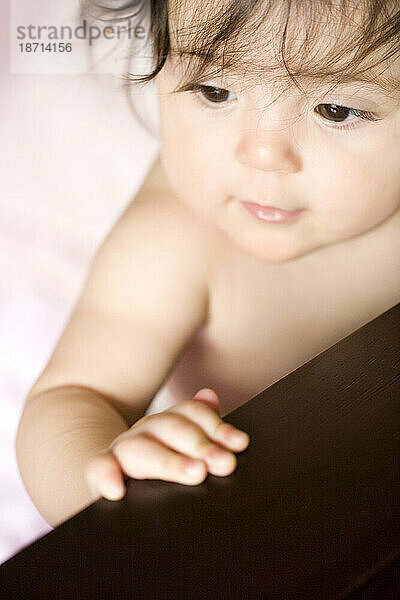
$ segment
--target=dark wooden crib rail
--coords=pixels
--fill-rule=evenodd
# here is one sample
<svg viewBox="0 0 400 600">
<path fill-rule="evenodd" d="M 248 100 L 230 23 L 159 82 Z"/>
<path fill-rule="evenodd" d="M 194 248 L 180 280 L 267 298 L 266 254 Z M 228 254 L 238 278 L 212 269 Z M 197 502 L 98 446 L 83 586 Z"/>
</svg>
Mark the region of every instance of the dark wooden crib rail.
<svg viewBox="0 0 400 600">
<path fill-rule="evenodd" d="M 398 575 L 400 546 L 399 467 L 400 412 L 399 407 L 400 308 L 398 304 L 226 416 L 226 420 L 250 433 L 251 445 L 238 459 L 237 471 L 225 478 L 209 476 L 204 483 L 193 488 L 160 481 L 129 481 L 127 496 L 118 504 L 101 499 L 0 566 L 0 596 L 5 599 L 135 599 L 210 598 L 288 600 L 392 599 L 400 597 Z"/>
</svg>

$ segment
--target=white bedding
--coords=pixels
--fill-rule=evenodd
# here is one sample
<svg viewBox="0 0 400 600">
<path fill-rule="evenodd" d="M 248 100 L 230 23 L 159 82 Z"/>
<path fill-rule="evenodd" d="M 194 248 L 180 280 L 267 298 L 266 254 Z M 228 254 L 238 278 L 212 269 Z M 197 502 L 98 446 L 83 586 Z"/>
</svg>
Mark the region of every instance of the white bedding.
<svg viewBox="0 0 400 600">
<path fill-rule="evenodd" d="M 36 510 L 24 488 L 17 469 L 14 450 L 15 435 L 25 396 L 47 362 L 76 302 L 85 278 L 90 260 L 99 244 L 140 186 L 158 151 L 158 142 L 135 121 L 114 75 L 4 75 L 1 81 L 0 122 L 0 451 L 0 563 L 51 529 Z M 145 96 L 137 102 L 151 102 Z"/>
</svg>

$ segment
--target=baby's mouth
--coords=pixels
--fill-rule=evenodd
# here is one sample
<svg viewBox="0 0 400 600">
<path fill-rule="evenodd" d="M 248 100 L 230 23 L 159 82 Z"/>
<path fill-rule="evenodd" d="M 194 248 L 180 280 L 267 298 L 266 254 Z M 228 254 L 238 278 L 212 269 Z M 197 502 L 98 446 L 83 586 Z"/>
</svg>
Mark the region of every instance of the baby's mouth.
<svg viewBox="0 0 400 600">
<path fill-rule="evenodd" d="M 270 206 L 266 206 L 255 203 L 244 201 L 240 201 L 241 205 L 253 216 L 260 220 L 272 223 L 285 223 L 294 221 L 305 209 L 289 210 L 285 210 Z"/>
</svg>

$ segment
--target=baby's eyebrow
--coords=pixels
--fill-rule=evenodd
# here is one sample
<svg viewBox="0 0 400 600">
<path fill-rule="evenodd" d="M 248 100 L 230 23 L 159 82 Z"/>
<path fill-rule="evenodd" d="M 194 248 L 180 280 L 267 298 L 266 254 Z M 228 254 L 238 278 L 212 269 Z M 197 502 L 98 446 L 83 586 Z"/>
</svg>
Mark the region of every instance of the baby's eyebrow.
<svg viewBox="0 0 400 600">
<path fill-rule="evenodd" d="M 317 93 L 321 92 L 328 93 L 344 89 L 354 88 L 354 90 L 374 94 L 379 94 L 393 101 L 400 102 L 400 78 L 390 74 L 383 75 L 378 73 L 368 72 L 359 74 L 349 73 L 351 74 L 341 73 L 339 79 L 337 75 L 323 76 L 318 74 L 314 75 L 307 73 L 296 72 L 295 77 L 299 84 L 305 91 Z M 216 68 L 214 74 L 210 74 L 208 70 L 204 73 L 198 74 L 195 69 L 190 75 L 189 81 L 185 81 L 176 91 L 188 91 L 193 83 L 198 83 L 198 80 L 204 81 L 208 78 L 217 77 L 223 72 L 226 77 L 231 75 L 236 79 L 244 79 L 251 85 L 253 82 L 258 84 L 264 80 L 267 84 L 269 78 L 267 73 L 265 77 L 261 74 L 254 75 L 242 69 L 225 67 L 223 70 L 220 64 L 210 61 L 207 66 Z M 176 57 L 176 62 L 182 61 L 186 63 L 190 61 L 190 57 L 184 55 L 183 57 Z M 288 80 L 288 74 L 283 71 L 282 77 Z"/>
<path fill-rule="evenodd" d="M 337 81 L 337 85 L 349 85 L 356 84 L 358 87 L 369 88 L 373 91 L 374 90 L 400 92 L 400 77 L 390 74 L 377 73 L 373 70 L 358 74 L 351 73 L 349 74 L 344 73 L 340 75 L 339 81 Z M 335 82 L 335 77 L 333 75 L 328 79 L 332 82 Z"/>
<path fill-rule="evenodd" d="M 334 89 L 340 87 L 357 86 L 357 89 L 364 89 L 373 93 L 380 93 L 388 97 L 393 98 L 393 96 L 398 99 L 400 95 L 400 73 L 396 75 L 387 69 L 383 71 L 379 72 L 375 69 L 371 68 L 359 73 L 350 73 L 342 72 L 338 74 L 323 76 L 317 72 L 314 74 L 306 69 L 298 71 L 294 74 L 296 79 L 304 89 L 318 91 L 325 88 Z M 266 83 L 270 77 L 267 72 L 263 78 L 263 74 L 256 70 L 255 74 L 246 69 L 246 65 L 237 64 L 235 68 L 227 66 L 222 69 L 219 61 L 210 60 L 206 66 L 215 69 L 215 73 L 216 77 L 223 69 L 224 74 L 246 79 L 250 83 L 253 81 L 258 83 L 265 78 Z M 176 50 L 172 50 L 171 57 L 175 64 L 183 63 L 189 65 L 192 61 L 196 62 L 204 57 L 203 53 L 194 49 L 190 54 Z M 198 77 L 198 73 L 195 68 L 192 73 L 189 85 Z M 202 79 L 208 76 L 207 72 L 203 75 L 199 74 Z M 283 77 L 288 78 L 287 72 L 283 72 Z M 184 84 L 180 90 L 187 88 Z"/>
</svg>

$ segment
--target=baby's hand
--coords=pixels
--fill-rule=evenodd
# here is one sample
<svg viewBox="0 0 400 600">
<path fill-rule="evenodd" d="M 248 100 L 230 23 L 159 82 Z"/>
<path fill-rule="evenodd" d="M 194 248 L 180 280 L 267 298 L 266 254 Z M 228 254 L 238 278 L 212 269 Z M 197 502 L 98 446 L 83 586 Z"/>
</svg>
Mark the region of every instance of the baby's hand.
<svg viewBox="0 0 400 600">
<path fill-rule="evenodd" d="M 120 500 L 125 494 L 125 475 L 137 479 L 158 479 L 190 485 L 196 485 L 204 481 L 208 473 L 219 476 L 225 476 L 233 473 L 237 463 L 234 452 L 241 452 L 249 445 L 249 435 L 222 421 L 219 415 L 219 400 L 217 394 L 208 388 L 203 388 L 196 393 L 192 400 L 180 403 L 161 413 L 145 416 L 139 420 L 127 431 L 117 436 L 106 452 L 93 457 L 88 462 L 85 469 L 85 477 L 95 499 L 102 496 L 110 500 Z"/>
</svg>

